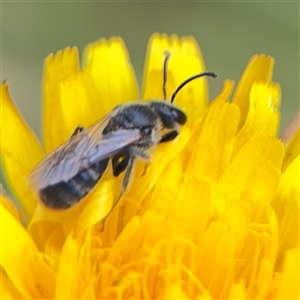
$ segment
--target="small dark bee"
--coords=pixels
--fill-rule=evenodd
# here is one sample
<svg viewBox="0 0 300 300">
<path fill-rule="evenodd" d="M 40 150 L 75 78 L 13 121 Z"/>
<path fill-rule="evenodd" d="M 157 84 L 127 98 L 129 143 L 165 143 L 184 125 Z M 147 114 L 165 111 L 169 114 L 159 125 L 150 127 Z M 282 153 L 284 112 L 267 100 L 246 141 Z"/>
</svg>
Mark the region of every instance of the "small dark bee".
<svg viewBox="0 0 300 300">
<path fill-rule="evenodd" d="M 147 150 L 158 144 L 173 140 L 179 133 L 180 126 L 185 124 L 187 120 L 186 114 L 172 103 L 179 90 L 189 82 L 203 76 L 217 77 L 215 73 L 207 71 L 196 75 L 184 81 L 174 92 L 169 103 L 159 100 L 132 102 L 118 106 L 94 125 L 86 129 L 79 127 L 75 130 L 70 139 L 46 156 L 34 169 L 30 175 L 29 180 L 32 187 L 38 191 L 39 197 L 46 206 L 53 209 L 66 209 L 74 205 L 90 192 L 101 178 L 106 170 L 110 159 L 112 164 L 113 174 L 115 178 L 125 171 L 122 186 L 122 193 L 127 189 L 130 177 L 135 161 L 138 157 L 150 162 L 151 157 Z M 163 88 L 165 96 L 166 66 L 169 56 L 166 56 L 164 63 L 164 84 Z"/>
</svg>

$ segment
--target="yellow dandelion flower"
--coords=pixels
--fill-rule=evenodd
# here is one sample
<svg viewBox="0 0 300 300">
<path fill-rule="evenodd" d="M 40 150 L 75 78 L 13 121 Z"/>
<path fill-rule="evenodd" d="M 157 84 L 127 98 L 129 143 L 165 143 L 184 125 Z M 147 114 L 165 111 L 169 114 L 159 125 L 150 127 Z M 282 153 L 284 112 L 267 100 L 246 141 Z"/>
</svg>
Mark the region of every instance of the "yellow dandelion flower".
<svg viewBox="0 0 300 300">
<path fill-rule="evenodd" d="M 17 110 L 9 96 L 8 83 L 1 84 L 1 155 L 3 170 L 9 186 L 18 201 L 18 210 L 6 196 L 1 197 L 1 299 L 8 299 L 142 299 L 299 299 L 299 125 L 284 145 L 278 137 L 279 115 L 281 97 L 279 84 L 272 82 L 273 58 L 263 55 L 255 55 L 250 61 L 231 99 L 233 81 L 226 81 L 220 94 L 208 104 L 207 80 L 203 78 L 195 80 L 181 90 L 175 101 L 186 112 L 188 119 L 177 138 L 170 142 L 159 145 L 152 154 L 152 161 L 146 168 L 143 162 L 137 161 L 131 186 L 111 212 L 111 208 L 120 190 L 120 178 L 113 178 L 111 165 L 97 186 L 81 202 L 66 211 L 52 210 L 42 205 L 27 183 L 29 174 L 43 156 L 69 138 L 78 125 L 90 126 L 119 104 L 139 98 L 135 76 L 125 46 L 120 38 L 95 42 L 86 48 L 81 68 L 76 48 L 68 48 L 48 57 L 45 62 L 44 89 L 43 148 Z M 163 99 L 163 63 L 166 50 L 171 53 L 167 73 L 167 99 L 183 80 L 206 69 L 199 48 L 194 38 L 181 38 L 155 34 L 150 39 L 146 61 L 143 91 L 140 99 Z"/>
</svg>

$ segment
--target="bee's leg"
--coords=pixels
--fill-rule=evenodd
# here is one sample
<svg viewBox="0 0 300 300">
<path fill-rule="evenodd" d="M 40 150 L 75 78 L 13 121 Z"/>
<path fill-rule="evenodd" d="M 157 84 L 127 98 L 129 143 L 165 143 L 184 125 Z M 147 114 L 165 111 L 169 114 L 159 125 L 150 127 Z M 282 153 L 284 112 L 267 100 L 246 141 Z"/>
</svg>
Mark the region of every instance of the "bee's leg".
<svg viewBox="0 0 300 300">
<path fill-rule="evenodd" d="M 106 217 L 102 220 L 103 224 L 102 230 L 104 230 L 105 222 L 110 213 L 115 207 L 117 205 L 123 194 L 126 190 L 128 186 L 130 179 L 133 167 L 136 157 L 136 155 L 148 160 L 150 160 L 151 156 L 147 153 L 141 149 L 136 147 L 137 148 L 133 147 L 129 149 L 129 153 L 124 154 L 119 156 L 114 156 L 112 160 L 112 162 L 115 158 L 115 162 L 112 164 L 116 163 L 116 168 L 124 169 L 123 171 L 126 170 L 123 180 L 122 185 L 122 189 L 121 193 L 113 205 Z M 118 166 L 118 160 L 120 157 L 124 159 L 119 163 L 123 166 L 122 167 Z M 115 170 L 113 170 L 114 173 L 120 171 L 119 169 Z"/>
<path fill-rule="evenodd" d="M 131 170 L 135 159 L 138 156 L 144 159 L 148 164 L 151 160 L 151 156 L 147 152 L 142 149 L 138 147 L 132 147 L 128 150 L 131 154 L 127 165 L 127 169 L 123 180 L 123 191 L 125 191 L 128 185 L 130 177 Z M 145 175 L 147 167 L 147 165 L 146 163 L 145 167 L 144 171 L 141 176 L 141 177 Z M 130 160 L 133 159 L 133 160 L 131 163 Z"/>
<path fill-rule="evenodd" d="M 133 155 L 132 154 L 129 158 L 128 164 L 126 170 L 123 180 L 122 185 L 122 192 L 124 193 L 126 190 L 128 186 L 129 182 L 133 167 L 135 160 L 135 156 Z"/>
<path fill-rule="evenodd" d="M 112 159 L 113 174 L 116 178 L 121 173 L 128 167 L 129 161 L 131 156 L 138 156 L 148 161 L 150 161 L 151 157 L 147 152 L 138 147 L 130 147 L 128 151 L 114 155 Z"/>
<path fill-rule="evenodd" d="M 172 131 L 171 131 L 163 135 L 159 142 L 160 143 L 162 143 L 170 141 L 176 138 L 178 134 L 178 131 L 176 130 Z"/>
<path fill-rule="evenodd" d="M 122 185 L 122 189 L 121 193 L 114 203 L 113 204 L 110 210 L 103 220 L 102 221 L 102 232 L 104 229 L 106 220 L 109 215 L 119 202 L 123 194 L 126 190 L 127 189 L 130 178 L 130 177 L 134 163 L 135 159 L 136 158 L 132 155 L 128 155 L 128 161 L 126 171 L 123 180 Z"/>
<path fill-rule="evenodd" d="M 112 161 L 113 174 L 115 177 L 119 176 L 119 174 L 123 172 L 127 168 L 130 157 L 130 154 L 126 153 L 124 155 L 124 153 L 122 154 L 113 156 Z"/>
<path fill-rule="evenodd" d="M 73 133 L 72 132 L 71 138 L 75 136 L 79 133 L 83 131 L 84 129 L 84 127 L 83 126 L 80 126 L 76 127 L 76 128 Z"/>
</svg>

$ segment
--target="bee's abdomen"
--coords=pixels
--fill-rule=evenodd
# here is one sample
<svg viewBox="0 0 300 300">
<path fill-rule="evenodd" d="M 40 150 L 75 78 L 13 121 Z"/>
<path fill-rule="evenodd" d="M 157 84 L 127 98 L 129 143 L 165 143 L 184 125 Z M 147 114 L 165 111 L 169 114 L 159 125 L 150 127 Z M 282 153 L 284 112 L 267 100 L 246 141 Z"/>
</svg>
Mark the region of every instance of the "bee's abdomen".
<svg viewBox="0 0 300 300">
<path fill-rule="evenodd" d="M 78 173 L 67 181 L 62 181 L 57 183 L 53 185 L 49 185 L 39 191 L 40 198 L 45 205 L 50 208 L 55 209 L 66 209 L 72 206 L 81 200 L 96 184 L 100 179 L 105 171 L 109 160 L 109 158 L 100 161 L 95 163 L 83 170 Z"/>
</svg>

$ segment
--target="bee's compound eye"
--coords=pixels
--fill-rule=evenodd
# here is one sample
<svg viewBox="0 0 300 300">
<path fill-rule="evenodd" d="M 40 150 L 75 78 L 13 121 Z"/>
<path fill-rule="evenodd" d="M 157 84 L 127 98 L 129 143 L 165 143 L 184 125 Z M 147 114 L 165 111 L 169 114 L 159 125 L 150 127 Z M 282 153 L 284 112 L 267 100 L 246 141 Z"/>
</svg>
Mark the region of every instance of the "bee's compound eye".
<svg viewBox="0 0 300 300">
<path fill-rule="evenodd" d="M 186 123 L 187 119 L 186 115 L 185 114 L 185 113 L 178 109 L 172 109 L 171 114 L 176 122 L 177 122 L 182 125 Z"/>
</svg>

